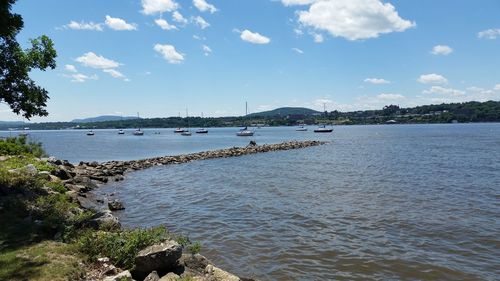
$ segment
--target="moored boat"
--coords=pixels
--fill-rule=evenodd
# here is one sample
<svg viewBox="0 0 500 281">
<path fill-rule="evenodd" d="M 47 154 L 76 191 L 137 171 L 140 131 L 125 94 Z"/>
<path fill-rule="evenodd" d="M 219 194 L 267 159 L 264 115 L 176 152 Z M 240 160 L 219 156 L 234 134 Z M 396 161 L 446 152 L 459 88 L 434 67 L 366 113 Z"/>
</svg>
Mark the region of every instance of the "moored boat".
<svg viewBox="0 0 500 281">
<path fill-rule="evenodd" d="M 331 128 L 326 128 L 326 126 L 324 125 L 321 126 L 315 129 L 314 130 L 315 133 L 330 133 L 334 130 Z"/>
<path fill-rule="evenodd" d="M 200 128 L 202 129 L 199 129 L 195 132 L 198 134 L 207 134 L 208 132 L 208 130 L 204 128 Z"/>
<path fill-rule="evenodd" d="M 143 136 L 144 134 L 144 132 L 139 128 L 133 132 L 133 135 L 139 136 Z"/>
<path fill-rule="evenodd" d="M 95 134 L 93 130 L 91 130 L 87 132 L 86 135 L 89 136 L 94 136 Z"/>
<path fill-rule="evenodd" d="M 119 136 L 120 135 L 121 135 L 125 134 L 124 130 L 120 129 L 118 131 Z"/>
</svg>

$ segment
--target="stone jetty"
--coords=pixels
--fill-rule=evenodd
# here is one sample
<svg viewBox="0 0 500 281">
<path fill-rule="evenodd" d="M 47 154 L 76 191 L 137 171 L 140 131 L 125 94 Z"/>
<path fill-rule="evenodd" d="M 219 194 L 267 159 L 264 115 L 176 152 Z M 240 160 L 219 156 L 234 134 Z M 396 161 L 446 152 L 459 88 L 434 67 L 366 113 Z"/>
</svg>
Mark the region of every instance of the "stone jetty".
<svg viewBox="0 0 500 281">
<path fill-rule="evenodd" d="M 67 181 L 67 183 L 76 185 L 91 181 L 99 183 L 105 183 L 111 180 L 118 181 L 122 180 L 125 173 L 157 166 L 173 164 L 180 164 L 193 161 L 220 158 L 235 157 L 252 154 L 303 148 L 325 144 L 327 142 L 315 141 L 291 141 L 277 144 L 255 145 L 250 145 L 246 147 L 236 147 L 174 156 L 166 156 L 139 160 L 123 161 L 110 161 L 102 163 L 94 162 L 81 162 L 77 165 L 73 165 L 67 161 L 61 161 L 54 158 L 48 160 L 59 167 L 53 174 L 58 177 Z"/>
</svg>

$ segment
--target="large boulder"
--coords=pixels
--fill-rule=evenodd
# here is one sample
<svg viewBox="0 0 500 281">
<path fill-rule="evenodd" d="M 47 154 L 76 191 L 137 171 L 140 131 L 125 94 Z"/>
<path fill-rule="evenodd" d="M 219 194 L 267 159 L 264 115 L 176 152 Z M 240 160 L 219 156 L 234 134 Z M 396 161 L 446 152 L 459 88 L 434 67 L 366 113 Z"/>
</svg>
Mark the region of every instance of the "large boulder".
<svg viewBox="0 0 500 281">
<path fill-rule="evenodd" d="M 182 278 L 178 275 L 172 272 L 169 273 L 159 279 L 159 281 L 176 281 L 181 279 Z"/>
<path fill-rule="evenodd" d="M 150 246 L 140 251 L 135 258 L 135 264 L 134 273 L 140 274 L 143 273 L 147 274 L 153 271 L 165 272 L 169 270 L 177 267 L 178 261 L 182 254 L 182 246 L 174 241 L 168 240 L 161 243 Z"/>
<path fill-rule="evenodd" d="M 52 174 L 56 176 L 62 180 L 67 180 L 73 178 L 73 177 L 69 171 L 63 166 L 59 166 L 59 168 L 54 170 L 53 170 Z"/>
</svg>

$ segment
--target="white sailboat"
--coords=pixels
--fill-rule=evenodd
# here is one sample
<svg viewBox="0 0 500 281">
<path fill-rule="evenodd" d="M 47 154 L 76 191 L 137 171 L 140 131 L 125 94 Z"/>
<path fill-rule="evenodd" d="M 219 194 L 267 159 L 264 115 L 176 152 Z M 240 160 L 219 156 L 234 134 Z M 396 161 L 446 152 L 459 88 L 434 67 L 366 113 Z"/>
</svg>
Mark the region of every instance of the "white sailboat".
<svg viewBox="0 0 500 281">
<path fill-rule="evenodd" d="M 300 125 L 296 130 L 297 131 L 306 131 L 309 129 L 304 126 L 305 125 Z"/>
<path fill-rule="evenodd" d="M 140 129 L 142 128 L 140 128 L 136 129 L 133 133 L 133 135 L 138 136 L 143 136 L 144 134 L 144 132 Z M 139 119 L 140 119 L 139 115 L 139 111 L 137 114 L 138 118 Z"/>
<path fill-rule="evenodd" d="M 187 125 L 187 129 L 182 132 L 181 135 L 184 136 L 190 136 L 192 135 L 189 129 L 188 111 L 186 107 L 186 117 Z"/>
<path fill-rule="evenodd" d="M 204 128 L 201 128 L 197 130 L 196 133 L 199 134 L 207 134 L 208 132 L 208 130 Z M 201 118 L 203 119 L 203 111 L 201 114 Z"/>
<path fill-rule="evenodd" d="M 249 130 L 247 126 L 246 126 L 235 134 L 238 136 L 253 136 L 254 134 L 255 133 L 251 130 Z M 248 109 L 247 102 L 245 103 L 246 107 L 246 109 L 245 118 L 248 114 Z"/>
</svg>

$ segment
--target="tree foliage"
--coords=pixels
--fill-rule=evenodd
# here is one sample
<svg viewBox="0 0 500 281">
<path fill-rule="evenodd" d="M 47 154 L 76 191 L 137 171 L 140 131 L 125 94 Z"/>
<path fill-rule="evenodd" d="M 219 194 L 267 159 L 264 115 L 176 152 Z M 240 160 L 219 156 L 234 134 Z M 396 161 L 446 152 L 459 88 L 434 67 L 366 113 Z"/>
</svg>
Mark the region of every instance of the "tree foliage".
<svg viewBox="0 0 500 281">
<path fill-rule="evenodd" d="M 39 86 L 29 77 L 29 73 L 34 69 L 38 69 L 44 71 L 48 68 L 54 69 L 56 65 L 55 59 L 57 55 L 52 40 L 48 37 L 44 35 L 31 40 L 31 48 L 23 50 L 15 38 L 24 25 L 21 15 L 11 13 L 11 9 L 16 0 L 0 0 L 0 101 L 8 104 L 14 113 L 19 114 L 28 119 L 34 116 L 47 116 L 46 103 L 49 98 L 48 93 L 45 89 Z"/>
</svg>

